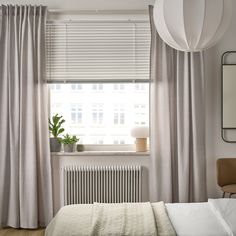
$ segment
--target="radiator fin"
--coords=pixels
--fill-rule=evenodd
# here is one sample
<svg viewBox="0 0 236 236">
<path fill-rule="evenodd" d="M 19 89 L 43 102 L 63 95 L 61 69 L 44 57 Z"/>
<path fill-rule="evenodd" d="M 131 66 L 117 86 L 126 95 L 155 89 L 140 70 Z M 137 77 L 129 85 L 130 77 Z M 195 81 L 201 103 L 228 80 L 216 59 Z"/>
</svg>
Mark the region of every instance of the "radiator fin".
<svg viewBox="0 0 236 236">
<path fill-rule="evenodd" d="M 64 205 L 75 204 L 90 204 L 94 202 L 109 203 L 134 202 L 141 202 L 141 166 L 65 166 L 63 169 L 63 177 Z"/>
</svg>

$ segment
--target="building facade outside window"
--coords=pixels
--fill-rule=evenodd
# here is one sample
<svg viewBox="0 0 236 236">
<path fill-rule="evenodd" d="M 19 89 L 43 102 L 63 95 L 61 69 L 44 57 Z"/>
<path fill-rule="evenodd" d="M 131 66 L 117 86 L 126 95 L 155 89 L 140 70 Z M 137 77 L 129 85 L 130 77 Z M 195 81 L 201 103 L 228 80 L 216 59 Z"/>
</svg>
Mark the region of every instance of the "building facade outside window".
<svg viewBox="0 0 236 236">
<path fill-rule="evenodd" d="M 135 125 L 148 125 L 148 109 L 147 104 L 136 104 L 134 105 L 135 121 Z"/>
<path fill-rule="evenodd" d="M 142 83 L 140 84 L 135 84 L 135 90 L 138 91 L 145 91 L 146 87 L 146 84 Z"/>
<path fill-rule="evenodd" d="M 50 89 L 50 99 L 51 103 L 50 108 L 51 117 L 56 114 L 62 115 L 65 120 L 64 128 L 66 133 L 72 134 L 81 137 L 80 142 L 87 144 L 133 144 L 134 140 L 130 135 L 130 131 L 134 126 L 141 125 L 149 125 L 149 90 L 148 83 L 145 83 L 145 89 L 137 93 L 135 87 L 136 83 L 124 83 L 124 89 L 122 93 L 114 93 L 114 87 L 115 83 L 109 83 L 103 84 L 103 90 L 99 93 L 92 89 L 94 85 L 90 83 L 88 84 L 82 84 L 82 89 L 71 91 L 71 84 L 61 84 L 61 91 Z"/>
<path fill-rule="evenodd" d="M 113 144 L 118 145 L 124 145 L 125 143 L 125 139 L 123 138 L 115 138 L 113 142 Z"/>
<path fill-rule="evenodd" d="M 82 110 L 82 104 L 71 104 L 71 123 L 74 124 L 82 124 L 83 111 Z"/>
<path fill-rule="evenodd" d="M 51 87 L 50 85 L 51 90 L 58 91 L 61 89 L 61 84 L 51 84 Z"/>
<path fill-rule="evenodd" d="M 115 92 L 116 91 L 124 91 L 125 87 L 125 84 L 114 84 L 113 88 Z"/>
<path fill-rule="evenodd" d="M 74 91 L 81 91 L 82 89 L 82 84 L 71 84 L 71 90 Z"/>
<path fill-rule="evenodd" d="M 101 125 L 103 124 L 104 112 L 104 107 L 103 109 L 104 105 L 102 104 L 93 104 L 92 107 L 92 123 L 97 125 Z"/>
<path fill-rule="evenodd" d="M 125 105 L 123 104 L 114 104 L 113 110 L 114 120 L 114 125 L 124 125 L 125 123 Z"/>
<path fill-rule="evenodd" d="M 103 84 L 93 84 L 92 87 L 93 90 L 98 91 L 102 91 L 103 89 Z"/>
</svg>

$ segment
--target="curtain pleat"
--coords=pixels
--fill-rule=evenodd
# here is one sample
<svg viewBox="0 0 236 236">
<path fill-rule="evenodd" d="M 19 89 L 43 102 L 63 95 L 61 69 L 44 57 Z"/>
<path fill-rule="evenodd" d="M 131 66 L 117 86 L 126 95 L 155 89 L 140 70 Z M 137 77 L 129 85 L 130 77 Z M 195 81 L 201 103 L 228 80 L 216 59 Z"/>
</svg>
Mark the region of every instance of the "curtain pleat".
<svg viewBox="0 0 236 236">
<path fill-rule="evenodd" d="M 48 128 L 47 117 L 47 86 L 45 82 L 45 39 L 46 7 L 42 6 L 20 6 L 2 5 L 2 10 L 0 44 L 0 49 L 1 53 L 0 62 L 0 170 L 0 226 L 6 226 L 26 228 L 34 228 L 47 225 L 52 217 L 52 186 Z"/>
<path fill-rule="evenodd" d="M 153 19 L 153 7 L 150 5 L 151 41 L 150 68 L 151 83 L 150 96 L 150 123 L 152 128 L 150 138 L 151 153 L 150 174 L 150 196 L 152 201 L 158 201 L 163 200 L 167 202 L 187 202 L 202 201 L 206 200 L 206 171 L 205 148 L 205 122 L 203 56 L 202 52 L 194 53 L 181 52 L 172 48 L 165 44 L 156 31 Z"/>
</svg>

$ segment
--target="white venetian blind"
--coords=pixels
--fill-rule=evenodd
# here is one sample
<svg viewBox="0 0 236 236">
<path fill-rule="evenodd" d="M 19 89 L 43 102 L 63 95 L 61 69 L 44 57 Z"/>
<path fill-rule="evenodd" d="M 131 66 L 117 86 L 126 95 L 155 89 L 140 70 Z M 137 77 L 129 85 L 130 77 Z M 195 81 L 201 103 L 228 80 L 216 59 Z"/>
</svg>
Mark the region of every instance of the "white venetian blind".
<svg viewBox="0 0 236 236">
<path fill-rule="evenodd" d="M 47 80 L 52 82 L 71 81 L 105 81 L 109 80 L 114 81 L 139 81 L 149 79 L 149 57 L 150 35 L 149 22 L 133 22 L 129 21 L 125 22 L 71 22 L 55 23 L 48 23 L 46 33 L 47 59 Z"/>
</svg>

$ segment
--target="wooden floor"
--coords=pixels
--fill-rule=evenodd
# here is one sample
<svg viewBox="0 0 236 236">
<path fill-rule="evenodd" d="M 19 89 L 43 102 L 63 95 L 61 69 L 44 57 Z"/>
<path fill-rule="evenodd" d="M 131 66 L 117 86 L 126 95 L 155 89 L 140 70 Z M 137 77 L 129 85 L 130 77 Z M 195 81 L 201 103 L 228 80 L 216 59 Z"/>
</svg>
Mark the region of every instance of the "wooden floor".
<svg viewBox="0 0 236 236">
<path fill-rule="evenodd" d="M 45 229 L 44 231 L 44 229 L 30 230 L 25 230 L 21 229 L 17 230 L 19 229 L 5 228 L 7 229 L 0 229 L 0 236 L 44 236 Z"/>
</svg>

